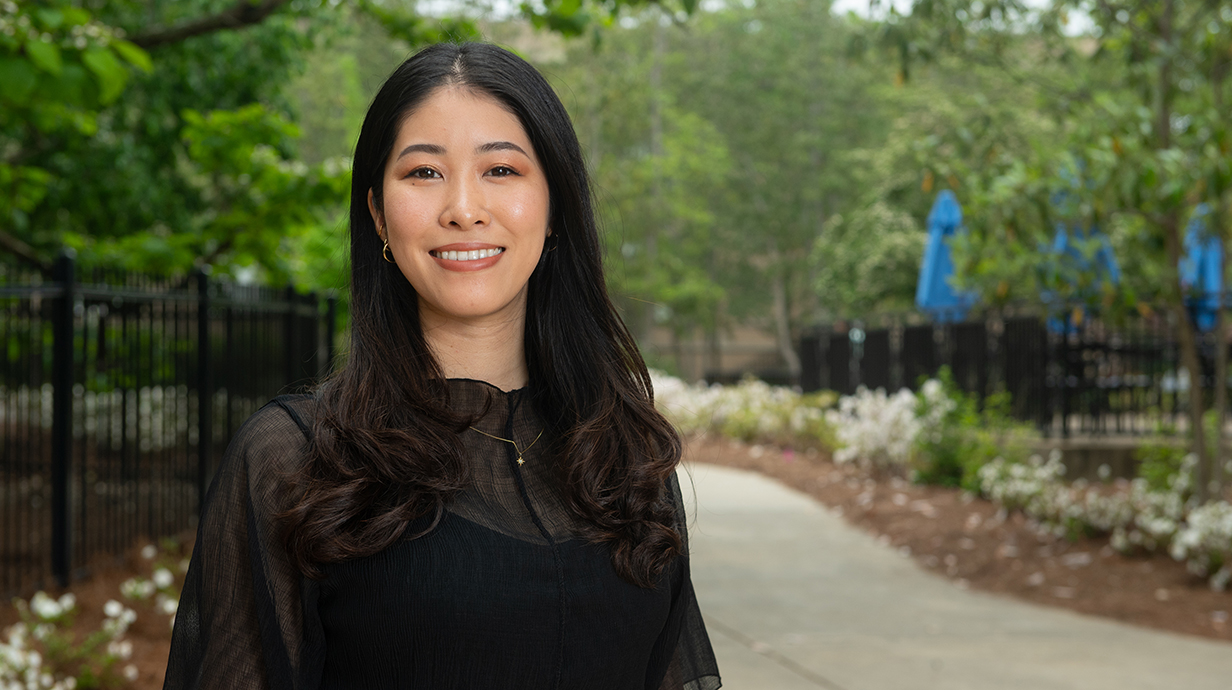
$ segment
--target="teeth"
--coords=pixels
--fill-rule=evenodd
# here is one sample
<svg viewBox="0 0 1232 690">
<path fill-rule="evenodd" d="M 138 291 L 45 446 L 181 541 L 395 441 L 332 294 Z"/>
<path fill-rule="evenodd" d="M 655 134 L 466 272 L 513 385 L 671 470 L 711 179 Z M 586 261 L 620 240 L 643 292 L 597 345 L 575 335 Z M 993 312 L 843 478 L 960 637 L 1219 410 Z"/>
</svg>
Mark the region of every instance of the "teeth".
<svg viewBox="0 0 1232 690">
<path fill-rule="evenodd" d="M 438 257 L 446 260 L 457 261 L 468 261 L 489 258 L 503 252 L 503 248 L 486 249 L 465 251 L 448 251 L 436 253 Z"/>
</svg>

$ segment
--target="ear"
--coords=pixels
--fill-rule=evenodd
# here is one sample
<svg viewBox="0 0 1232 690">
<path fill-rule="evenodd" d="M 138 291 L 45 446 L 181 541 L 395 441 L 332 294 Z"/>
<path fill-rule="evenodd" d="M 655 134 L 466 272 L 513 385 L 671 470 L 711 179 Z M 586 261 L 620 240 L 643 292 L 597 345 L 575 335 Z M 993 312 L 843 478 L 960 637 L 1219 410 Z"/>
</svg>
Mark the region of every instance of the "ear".
<svg viewBox="0 0 1232 690">
<path fill-rule="evenodd" d="M 385 229 L 385 223 L 383 215 L 375 206 L 374 199 L 374 195 L 372 189 L 370 188 L 367 195 L 368 208 L 375 224 L 378 235 L 382 241 L 387 240 Z"/>
</svg>

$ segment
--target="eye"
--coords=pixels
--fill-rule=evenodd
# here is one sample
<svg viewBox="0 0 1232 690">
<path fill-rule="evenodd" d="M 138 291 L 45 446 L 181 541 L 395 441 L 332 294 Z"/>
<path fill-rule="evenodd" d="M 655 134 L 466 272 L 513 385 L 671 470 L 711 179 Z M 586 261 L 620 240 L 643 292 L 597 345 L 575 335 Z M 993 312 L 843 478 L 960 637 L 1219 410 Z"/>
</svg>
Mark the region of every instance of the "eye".
<svg viewBox="0 0 1232 690">
<path fill-rule="evenodd" d="M 520 174 L 516 170 L 508 166 L 503 165 L 499 165 L 490 170 L 488 174 L 495 177 L 515 176 Z"/>
<path fill-rule="evenodd" d="M 435 170 L 429 167 L 424 166 L 413 169 L 406 176 L 407 178 L 414 179 L 434 179 L 440 177 L 439 173 Z"/>
</svg>

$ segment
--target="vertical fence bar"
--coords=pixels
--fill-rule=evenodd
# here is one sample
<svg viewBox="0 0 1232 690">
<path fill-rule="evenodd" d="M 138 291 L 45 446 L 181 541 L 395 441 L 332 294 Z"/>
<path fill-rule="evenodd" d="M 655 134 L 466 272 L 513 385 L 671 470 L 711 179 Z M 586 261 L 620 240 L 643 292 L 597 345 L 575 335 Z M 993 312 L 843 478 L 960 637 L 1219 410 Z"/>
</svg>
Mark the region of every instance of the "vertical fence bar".
<svg viewBox="0 0 1232 690">
<path fill-rule="evenodd" d="M 325 320 L 325 359 L 323 375 L 327 376 L 333 372 L 335 366 L 336 346 L 335 341 L 337 325 L 337 305 L 338 299 L 336 293 L 330 292 L 327 298 Z"/>
<path fill-rule="evenodd" d="M 297 302 L 297 296 L 293 287 L 287 286 L 284 292 L 284 297 L 287 307 L 284 330 L 284 340 L 283 344 L 286 369 L 284 373 L 284 379 L 288 388 L 292 388 L 294 383 L 298 382 L 298 364 L 297 359 L 299 355 L 296 336 Z"/>
<path fill-rule="evenodd" d="M 51 477 L 52 538 L 51 542 L 53 575 L 60 586 L 68 586 L 72 566 L 71 551 L 72 543 L 70 531 L 72 507 L 69 500 L 69 488 L 73 430 L 72 425 L 74 308 L 75 296 L 75 269 L 73 252 L 66 250 L 57 259 L 53 268 L 53 278 L 62 289 L 53 309 L 53 360 L 52 373 L 53 395 Z"/>
<path fill-rule="evenodd" d="M 207 476 L 212 455 L 213 428 L 212 361 L 211 353 L 209 275 L 204 267 L 196 272 L 197 308 L 197 351 L 198 369 L 197 373 L 198 401 L 198 453 L 196 475 L 198 506 L 198 514 L 204 508 L 207 485 Z"/>
<path fill-rule="evenodd" d="M 804 335 L 801 339 L 799 354 L 801 365 L 800 385 L 804 392 L 812 392 L 821 389 L 822 366 L 820 341 L 822 337 L 815 331 Z"/>
</svg>

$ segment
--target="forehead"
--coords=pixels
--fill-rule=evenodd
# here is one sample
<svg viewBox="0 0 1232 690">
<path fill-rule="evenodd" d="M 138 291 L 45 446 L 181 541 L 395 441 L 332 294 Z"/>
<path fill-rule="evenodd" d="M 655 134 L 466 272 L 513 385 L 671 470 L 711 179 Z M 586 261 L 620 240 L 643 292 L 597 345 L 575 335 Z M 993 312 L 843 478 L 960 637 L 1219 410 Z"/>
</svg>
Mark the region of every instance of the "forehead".
<svg viewBox="0 0 1232 690">
<path fill-rule="evenodd" d="M 477 144 L 506 140 L 525 145 L 530 144 L 530 139 L 519 119 L 504 103 L 487 94 L 468 87 L 455 85 L 438 87 L 402 118 L 395 139 L 396 144 L 422 143 L 446 143 L 438 140 L 452 140 L 459 143 L 471 142 Z"/>
</svg>

